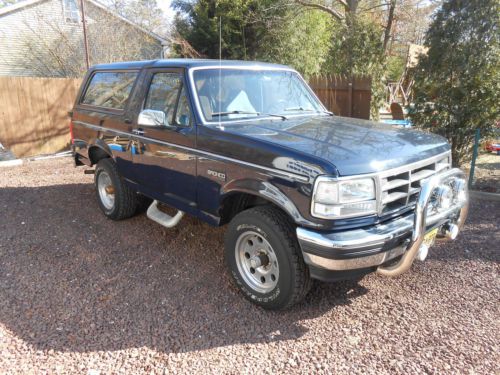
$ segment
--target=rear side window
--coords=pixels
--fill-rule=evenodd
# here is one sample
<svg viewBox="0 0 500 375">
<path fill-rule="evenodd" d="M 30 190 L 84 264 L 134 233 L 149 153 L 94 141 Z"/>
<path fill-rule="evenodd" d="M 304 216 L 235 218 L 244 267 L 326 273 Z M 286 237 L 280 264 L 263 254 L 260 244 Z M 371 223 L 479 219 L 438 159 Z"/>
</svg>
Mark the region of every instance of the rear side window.
<svg viewBox="0 0 500 375">
<path fill-rule="evenodd" d="M 125 108 L 126 103 L 138 74 L 137 72 L 97 72 L 92 77 L 82 101 L 83 104 L 120 110 Z"/>
</svg>

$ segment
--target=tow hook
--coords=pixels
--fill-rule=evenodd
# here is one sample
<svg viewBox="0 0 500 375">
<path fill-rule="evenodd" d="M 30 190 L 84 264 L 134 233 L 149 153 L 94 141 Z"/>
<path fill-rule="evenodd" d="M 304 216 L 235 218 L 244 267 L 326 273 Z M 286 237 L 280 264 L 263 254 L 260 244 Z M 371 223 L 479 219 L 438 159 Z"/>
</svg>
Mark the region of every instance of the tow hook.
<svg viewBox="0 0 500 375">
<path fill-rule="evenodd" d="M 84 174 L 95 174 L 95 169 L 86 169 L 85 171 L 84 169 Z"/>
</svg>

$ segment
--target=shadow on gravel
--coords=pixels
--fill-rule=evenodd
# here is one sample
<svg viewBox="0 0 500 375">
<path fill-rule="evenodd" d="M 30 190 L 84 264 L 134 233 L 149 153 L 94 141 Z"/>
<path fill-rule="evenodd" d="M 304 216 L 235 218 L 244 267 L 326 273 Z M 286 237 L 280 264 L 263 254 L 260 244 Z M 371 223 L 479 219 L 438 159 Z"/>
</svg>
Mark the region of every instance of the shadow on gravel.
<svg viewBox="0 0 500 375">
<path fill-rule="evenodd" d="M 349 304 L 353 299 L 366 293 L 366 289 L 355 282 L 316 285 L 303 303 L 286 312 L 267 312 L 247 302 L 234 287 L 225 269 L 222 256 L 224 229 L 210 227 L 192 218 L 185 218 L 177 228 L 166 230 L 141 215 L 122 222 L 114 222 L 105 218 L 98 209 L 92 184 L 71 184 L 34 188 L 0 188 L 0 322 L 11 332 L 37 349 L 63 351 L 106 351 L 145 346 L 164 352 L 189 352 L 230 345 L 296 339 L 308 331 L 303 321 L 334 311 L 336 306 Z"/>
<path fill-rule="evenodd" d="M 500 263 L 500 252 L 495 250 L 500 242 L 500 233 L 498 230 L 498 224 L 500 221 L 500 202 L 481 200 L 473 200 L 471 203 L 468 216 L 464 230 L 460 233 L 457 241 L 438 241 L 436 245 L 431 248 L 431 255 L 432 259 L 449 262 L 478 259 L 483 261 Z"/>
</svg>

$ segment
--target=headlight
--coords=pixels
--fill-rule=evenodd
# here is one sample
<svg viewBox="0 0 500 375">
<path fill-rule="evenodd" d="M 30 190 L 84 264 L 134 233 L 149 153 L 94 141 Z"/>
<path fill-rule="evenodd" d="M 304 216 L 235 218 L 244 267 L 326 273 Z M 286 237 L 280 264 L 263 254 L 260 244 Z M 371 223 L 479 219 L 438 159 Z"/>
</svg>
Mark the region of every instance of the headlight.
<svg viewBox="0 0 500 375">
<path fill-rule="evenodd" d="M 321 218 L 337 218 L 361 216 L 376 213 L 377 204 L 376 206 L 375 184 L 373 178 L 363 178 L 350 180 L 340 181 L 324 176 L 319 176 L 316 181 L 312 199 L 312 215 Z"/>
</svg>

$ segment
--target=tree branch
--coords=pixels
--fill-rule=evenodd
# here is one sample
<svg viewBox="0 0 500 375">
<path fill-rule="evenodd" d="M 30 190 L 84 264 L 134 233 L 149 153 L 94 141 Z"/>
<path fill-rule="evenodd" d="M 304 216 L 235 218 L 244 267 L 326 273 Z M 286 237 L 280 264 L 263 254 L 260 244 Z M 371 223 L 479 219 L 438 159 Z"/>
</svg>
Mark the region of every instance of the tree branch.
<svg viewBox="0 0 500 375">
<path fill-rule="evenodd" d="M 388 44 L 390 39 L 392 28 L 392 27 L 397 0 L 392 0 L 390 1 L 390 5 L 387 23 L 384 34 L 383 47 L 383 51 L 386 52 Z"/>
<path fill-rule="evenodd" d="M 329 14 L 338 20 L 343 20 L 344 18 L 341 13 L 334 9 L 320 4 L 308 2 L 308 1 L 299 0 L 295 0 L 297 3 L 303 6 L 311 8 L 318 9 L 325 12 Z M 347 5 L 344 0 L 338 0 L 338 1 Z"/>
</svg>

